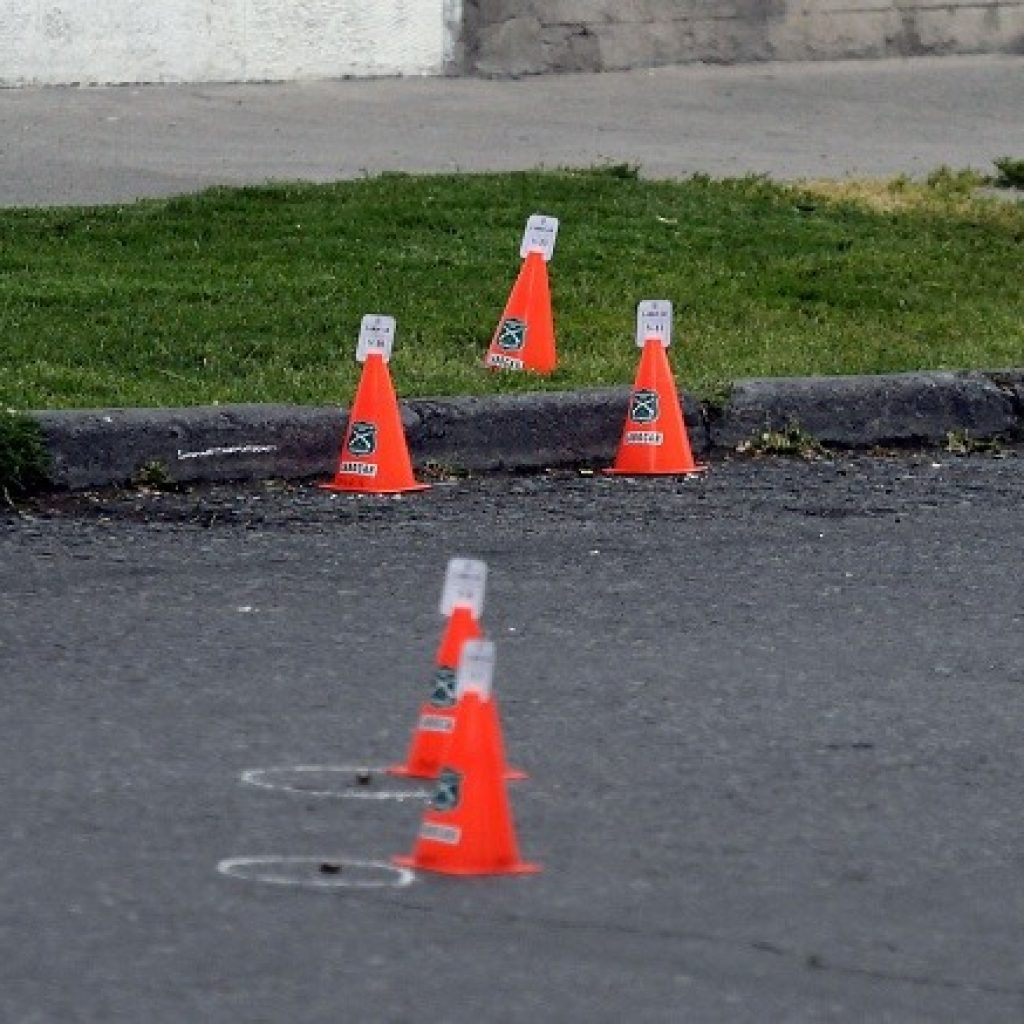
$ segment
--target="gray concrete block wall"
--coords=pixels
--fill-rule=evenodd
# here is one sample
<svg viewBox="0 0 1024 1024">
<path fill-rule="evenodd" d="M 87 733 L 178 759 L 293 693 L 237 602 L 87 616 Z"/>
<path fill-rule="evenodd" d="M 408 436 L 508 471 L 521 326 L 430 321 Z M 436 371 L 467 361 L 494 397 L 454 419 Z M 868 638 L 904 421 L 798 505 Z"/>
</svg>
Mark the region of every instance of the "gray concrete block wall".
<svg viewBox="0 0 1024 1024">
<path fill-rule="evenodd" d="M 983 52 L 1024 52 L 1024 0 L 822 0 L 464 0 L 464 58 L 467 70 L 482 74 L 511 75 L 561 71 L 614 70 L 694 61 L 733 62 L 775 59 L 796 60 Z"/>
</svg>

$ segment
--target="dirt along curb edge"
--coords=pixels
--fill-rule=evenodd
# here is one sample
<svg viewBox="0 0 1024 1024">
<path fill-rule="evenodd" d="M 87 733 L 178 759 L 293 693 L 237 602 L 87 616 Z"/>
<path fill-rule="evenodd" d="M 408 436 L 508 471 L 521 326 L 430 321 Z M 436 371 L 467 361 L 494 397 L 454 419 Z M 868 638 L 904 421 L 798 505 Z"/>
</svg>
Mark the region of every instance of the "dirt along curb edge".
<svg viewBox="0 0 1024 1024">
<path fill-rule="evenodd" d="M 297 479 L 328 475 L 334 470 L 347 413 L 343 408 L 276 405 L 229 405 L 165 409 L 128 409 L 34 412 L 52 458 L 50 477 L 54 486 L 75 490 L 128 483 L 147 476 L 180 483 L 276 478 Z M 943 445 L 952 432 L 974 439 L 1024 440 L 1024 369 L 979 372 L 921 372 L 866 376 L 746 379 L 736 382 L 729 397 L 719 408 L 683 394 L 691 443 L 699 455 L 731 449 L 763 433 L 796 427 L 825 446 L 846 449 Z M 414 463 L 450 472 L 514 471 L 606 465 L 613 458 L 630 393 L 628 387 L 508 396 L 422 399 L 402 403 L 402 413 Z"/>
</svg>

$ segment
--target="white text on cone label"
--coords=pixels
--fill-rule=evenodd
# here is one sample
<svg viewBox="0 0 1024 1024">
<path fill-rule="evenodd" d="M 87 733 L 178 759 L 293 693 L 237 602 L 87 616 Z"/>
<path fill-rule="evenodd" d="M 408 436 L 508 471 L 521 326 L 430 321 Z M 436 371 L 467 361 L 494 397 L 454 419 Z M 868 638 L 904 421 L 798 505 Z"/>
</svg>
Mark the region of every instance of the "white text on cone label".
<svg viewBox="0 0 1024 1024">
<path fill-rule="evenodd" d="M 671 344 L 672 324 L 672 304 L 670 300 L 645 300 L 638 304 L 637 315 L 636 343 L 638 347 L 643 348 L 647 340 L 653 338 L 658 338 L 666 349 Z"/>
<path fill-rule="evenodd" d="M 440 608 L 441 614 L 446 617 L 450 616 L 456 607 L 461 605 L 470 608 L 475 619 L 479 620 L 482 616 L 487 572 L 487 564 L 480 560 L 464 558 L 452 558 L 448 564 Z"/>
<path fill-rule="evenodd" d="M 396 320 L 393 316 L 378 314 L 368 314 L 363 316 L 361 323 L 356 355 L 357 362 L 364 363 L 371 353 L 377 353 L 382 355 L 385 362 L 389 362 L 393 347 L 396 329 Z"/>
<path fill-rule="evenodd" d="M 523 259 L 531 252 L 540 252 L 547 263 L 552 258 L 558 231 L 559 223 L 557 218 L 536 214 L 529 217 L 521 244 L 520 255 Z"/>
</svg>

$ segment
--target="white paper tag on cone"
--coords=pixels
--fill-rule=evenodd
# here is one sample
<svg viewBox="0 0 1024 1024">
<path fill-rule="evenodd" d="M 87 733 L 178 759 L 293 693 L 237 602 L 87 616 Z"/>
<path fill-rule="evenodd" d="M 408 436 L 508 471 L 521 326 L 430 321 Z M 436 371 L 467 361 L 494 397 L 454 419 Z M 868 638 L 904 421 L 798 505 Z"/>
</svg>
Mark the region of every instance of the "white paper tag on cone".
<svg viewBox="0 0 1024 1024">
<path fill-rule="evenodd" d="M 462 648 L 457 673 L 457 697 L 460 698 L 469 692 L 475 693 L 483 700 L 488 700 L 492 693 L 495 658 L 495 646 L 492 641 L 477 639 L 466 641 Z"/>
<path fill-rule="evenodd" d="M 645 300 L 638 303 L 637 314 L 636 345 L 642 349 L 649 338 L 658 338 L 666 349 L 671 344 L 672 326 L 672 304 L 670 300 Z"/>
<path fill-rule="evenodd" d="M 385 362 L 389 362 L 393 347 L 396 330 L 396 321 L 393 316 L 378 314 L 368 314 L 363 316 L 361 323 L 356 355 L 357 361 L 364 364 L 370 353 L 377 353 L 382 354 Z"/>
<path fill-rule="evenodd" d="M 479 620 L 482 616 L 487 574 L 487 566 L 484 561 L 465 558 L 452 558 L 448 564 L 440 606 L 441 615 L 449 617 L 459 604 L 470 608 L 475 619 Z"/>
<path fill-rule="evenodd" d="M 529 216 L 520 249 L 520 255 L 523 259 L 532 251 L 541 252 L 546 263 L 552 258 L 558 231 L 559 223 L 557 218 L 537 214 Z"/>
</svg>

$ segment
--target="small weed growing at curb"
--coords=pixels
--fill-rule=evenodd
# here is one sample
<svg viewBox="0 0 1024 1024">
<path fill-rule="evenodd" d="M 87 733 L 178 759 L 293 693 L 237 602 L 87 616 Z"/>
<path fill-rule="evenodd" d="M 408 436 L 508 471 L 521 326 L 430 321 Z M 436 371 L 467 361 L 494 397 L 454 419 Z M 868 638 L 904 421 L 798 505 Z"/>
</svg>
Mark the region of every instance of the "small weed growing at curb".
<svg viewBox="0 0 1024 1024">
<path fill-rule="evenodd" d="M 975 438 L 971 436 L 967 429 L 947 432 L 945 450 L 950 453 L 960 455 L 983 453 L 998 455 L 1003 453 L 1003 446 L 999 438 Z"/>
<path fill-rule="evenodd" d="M 161 460 L 152 460 L 143 464 L 137 470 L 133 482 L 137 487 L 153 490 L 162 490 L 167 489 L 172 485 L 166 465 Z"/>
<path fill-rule="evenodd" d="M 422 468 L 423 478 L 433 482 L 440 482 L 467 479 L 471 478 L 471 473 L 467 470 L 449 465 L 435 460 L 428 460 Z"/>
<path fill-rule="evenodd" d="M 997 186 L 1024 190 L 1024 159 L 1015 159 L 1007 156 L 998 158 L 993 161 L 1000 173 L 996 182 Z"/>
<path fill-rule="evenodd" d="M 735 381 L 718 380 L 709 382 L 702 390 L 700 396 L 703 404 L 708 413 L 712 416 L 720 415 L 731 400 L 735 387 Z"/>
<path fill-rule="evenodd" d="M 0 410 L 0 495 L 9 506 L 15 498 L 43 489 L 48 483 L 47 471 L 49 458 L 37 424 L 29 418 L 10 410 Z"/>
<path fill-rule="evenodd" d="M 739 453 L 757 455 L 773 455 L 797 457 L 809 460 L 820 458 L 827 454 L 824 446 L 812 435 L 806 431 L 795 421 L 791 421 L 783 431 L 766 430 L 751 439 L 740 443 L 735 450 Z"/>
</svg>

